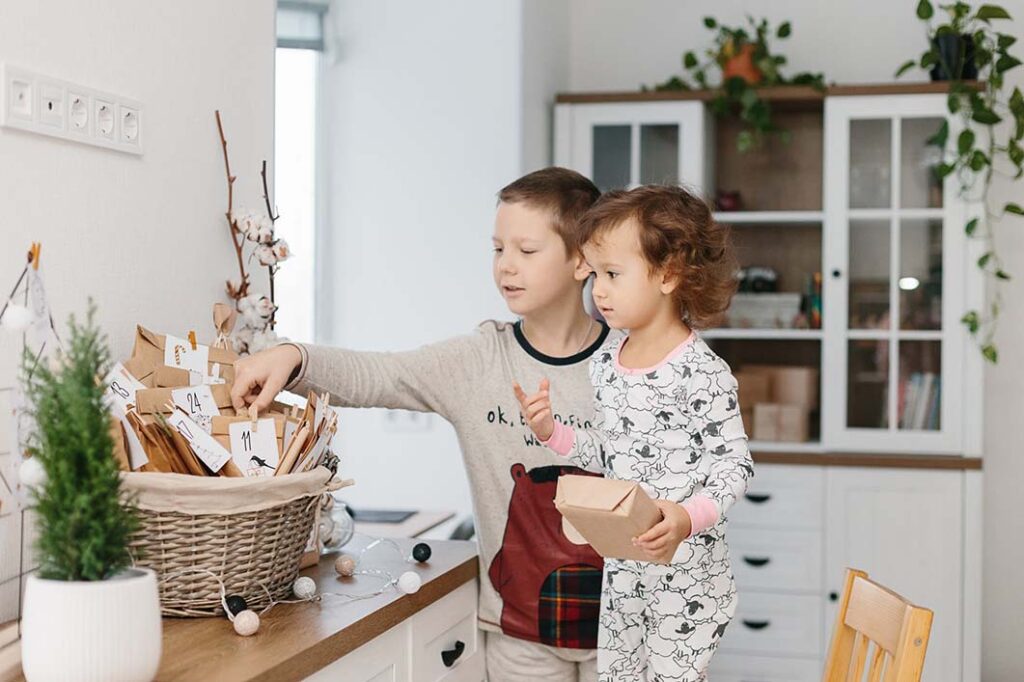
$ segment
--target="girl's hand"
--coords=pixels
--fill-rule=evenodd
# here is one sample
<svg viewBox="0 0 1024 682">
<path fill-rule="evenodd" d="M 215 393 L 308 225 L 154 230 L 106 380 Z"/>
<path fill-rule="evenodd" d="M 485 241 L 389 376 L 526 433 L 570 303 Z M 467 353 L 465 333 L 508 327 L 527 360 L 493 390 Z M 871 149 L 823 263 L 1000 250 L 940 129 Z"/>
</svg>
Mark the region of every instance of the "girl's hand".
<svg viewBox="0 0 1024 682">
<path fill-rule="evenodd" d="M 528 397 L 520 385 L 514 382 L 513 387 L 527 421 L 534 434 L 543 441 L 550 440 L 554 430 L 554 425 L 549 394 L 550 385 L 549 380 L 545 378 L 540 383 L 538 393 Z"/>
<path fill-rule="evenodd" d="M 235 376 L 231 392 L 233 407 L 240 413 L 251 405 L 261 412 L 268 408 L 276 397 L 288 382 L 291 376 L 302 363 L 302 355 L 294 345 L 282 344 L 236 361 L 234 366 Z"/>
<path fill-rule="evenodd" d="M 633 540 L 634 544 L 642 549 L 654 562 L 667 563 L 671 560 L 679 544 L 690 535 L 692 528 L 690 516 L 681 505 L 667 500 L 655 499 L 655 504 L 661 509 L 664 518 L 649 530 Z"/>
</svg>

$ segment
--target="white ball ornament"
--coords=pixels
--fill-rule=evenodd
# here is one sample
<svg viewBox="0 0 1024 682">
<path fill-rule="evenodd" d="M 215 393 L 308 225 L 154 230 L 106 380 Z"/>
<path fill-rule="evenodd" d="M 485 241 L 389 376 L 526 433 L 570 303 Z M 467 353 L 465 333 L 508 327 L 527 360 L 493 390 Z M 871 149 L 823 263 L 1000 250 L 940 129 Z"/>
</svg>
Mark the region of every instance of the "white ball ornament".
<svg viewBox="0 0 1024 682">
<path fill-rule="evenodd" d="M 416 592 L 421 588 L 422 580 L 418 574 L 411 571 L 409 571 L 402 574 L 398 580 L 398 586 L 401 591 L 406 594 L 412 594 Z"/>
<path fill-rule="evenodd" d="M 316 593 L 316 586 L 315 582 L 311 577 L 303 576 L 297 579 L 293 585 L 293 593 L 296 598 L 301 599 L 311 599 Z"/>
<path fill-rule="evenodd" d="M 260 619 L 257 613 L 250 610 L 245 610 L 235 615 L 233 623 L 234 628 L 237 634 L 243 636 L 250 636 L 254 634 L 259 630 L 260 624 Z"/>
<path fill-rule="evenodd" d="M 342 554 L 335 560 L 335 568 L 338 574 L 346 577 L 350 577 L 354 574 L 356 566 L 356 562 L 350 555 Z"/>
<path fill-rule="evenodd" d="M 33 320 L 33 315 L 29 308 L 21 305 L 10 303 L 0 320 L 0 326 L 7 331 L 16 332 L 23 331 L 29 327 Z"/>
<path fill-rule="evenodd" d="M 29 489 L 41 489 L 45 484 L 47 479 L 45 469 L 37 457 L 31 457 L 23 460 L 19 468 L 19 479 L 22 485 Z"/>
</svg>

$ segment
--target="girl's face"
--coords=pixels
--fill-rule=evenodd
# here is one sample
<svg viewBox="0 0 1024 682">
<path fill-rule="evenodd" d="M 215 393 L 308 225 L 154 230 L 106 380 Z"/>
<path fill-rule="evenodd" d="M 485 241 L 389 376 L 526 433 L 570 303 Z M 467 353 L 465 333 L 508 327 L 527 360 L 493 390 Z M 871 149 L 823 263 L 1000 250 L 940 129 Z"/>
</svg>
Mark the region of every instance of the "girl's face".
<svg viewBox="0 0 1024 682">
<path fill-rule="evenodd" d="M 533 207 L 523 202 L 511 203 L 501 202 L 498 207 L 493 238 L 494 253 L 493 266 L 494 280 L 510 311 L 521 316 L 526 316 L 553 304 L 574 298 L 581 301 L 579 279 L 584 278 L 589 271 L 581 256 L 570 257 L 560 236 L 555 232 L 550 211 Z"/>
<path fill-rule="evenodd" d="M 660 271 L 651 268 L 641 252 L 638 226 L 633 218 L 600 235 L 600 239 L 582 246 L 585 260 L 594 273 L 593 295 L 596 305 L 609 325 L 617 329 L 638 329 L 650 324 L 666 304 L 671 304 L 669 297 L 674 288 L 674 283 L 666 279 Z"/>
</svg>

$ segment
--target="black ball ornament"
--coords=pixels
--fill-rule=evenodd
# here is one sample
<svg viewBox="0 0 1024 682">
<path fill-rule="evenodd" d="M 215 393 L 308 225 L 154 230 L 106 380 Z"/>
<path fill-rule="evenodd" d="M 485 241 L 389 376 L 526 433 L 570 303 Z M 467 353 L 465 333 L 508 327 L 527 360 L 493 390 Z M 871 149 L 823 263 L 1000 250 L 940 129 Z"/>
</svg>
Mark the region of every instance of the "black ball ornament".
<svg viewBox="0 0 1024 682">
<path fill-rule="evenodd" d="M 429 560 L 432 554 L 431 547 L 425 543 L 417 543 L 412 550 L 412 556 L 415 561 L 419 563 L 423 563 Z"/>
<path fill-rule="evenodd" d="M 232 615 L 236 615 L 248 609 L 247 603 L 244 598 L 238 595 L 230 595 L 226 597 L 226 601 L 228 609 Z"/>
</svg>

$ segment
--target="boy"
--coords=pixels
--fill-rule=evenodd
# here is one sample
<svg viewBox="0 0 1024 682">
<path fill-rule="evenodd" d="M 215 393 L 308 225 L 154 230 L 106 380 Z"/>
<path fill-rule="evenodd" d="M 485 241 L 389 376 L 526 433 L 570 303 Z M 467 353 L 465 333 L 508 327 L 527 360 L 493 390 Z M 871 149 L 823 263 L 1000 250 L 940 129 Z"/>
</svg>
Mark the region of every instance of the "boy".
<svg viewBox="0 0 1024 682">
<path fill-rule="evenodd" d="M 456 429 L 471 489 L 481 565 L 479 624 L 487 633 L 487 670 L 491 682 L 549 680 L 596 680 L 595 655 L 603 562 L 588 544 L 576 544 L 565 535 L 553 498 L 559 475 L 581 472 L 547 449 L 534 437 L 508 387 L 513 381 L 532 386 L 549 377 L 556 389 L 551 398 L 563 411 L 554 417 L 569 425 L 589 427 L 594 409 L 587 369 L 589 357 L 607 339 L 609 328 L 586 314 L 581 293 L 590 270 L 579 254 L 575 237 L 580 219 L 599 196 L 599 190 L 582 175 L 562 168 L 548 168 L 526 175 L 500 190 L 495 224 L 493 276 L 511 312 L 522 319 L 514 324 L 486 320 L 475 333 L 401 353 L 356 352 L 314 345 L 284 344 L 238 362 L 232 397 L 236 408 L 251 404 L 264 409 L 281 389 L 328 391 L 339 406 L 376 407 L 436 412 Z"/>
</svg>

